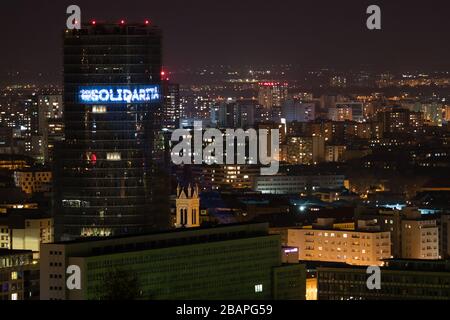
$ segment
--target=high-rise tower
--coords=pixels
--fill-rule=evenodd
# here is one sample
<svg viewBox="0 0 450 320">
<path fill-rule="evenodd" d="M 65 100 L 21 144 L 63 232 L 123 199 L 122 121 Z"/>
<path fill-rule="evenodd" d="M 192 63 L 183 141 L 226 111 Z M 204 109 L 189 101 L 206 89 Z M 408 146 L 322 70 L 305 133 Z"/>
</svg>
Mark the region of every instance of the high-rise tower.
<svg viewBox="0 0 450 320">
<path fill-rule="evenodd" d="M 104 236 L 139 232 L 160 227 L 164 219 L 151 212 L 151 181 L 153 128 L 152 113 L 161 102 L 161 29 L 148 23 L 132 24 L 122 21 L 116 24 L 94 22 L 77 30 L 66 30 L 64 34 L 64 106 L 65 142 L 58 147 L 55 156 L 55 176 L 54 209 L 57 238 L 64 239 L 82 236 Z"/>
</svg>

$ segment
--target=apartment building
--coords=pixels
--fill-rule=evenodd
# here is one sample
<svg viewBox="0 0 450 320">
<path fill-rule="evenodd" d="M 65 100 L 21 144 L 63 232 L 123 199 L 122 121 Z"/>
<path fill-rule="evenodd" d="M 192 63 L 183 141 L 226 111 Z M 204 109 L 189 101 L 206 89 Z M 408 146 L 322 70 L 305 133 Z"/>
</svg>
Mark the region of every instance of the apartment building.
<svg viewBox="0 0 450 320">
<path fill-rule="evenodd" d="M 404 220 L 402 223 L 402 258 L 407 259 L 415 259 L 434 260 L 439 259 L 439 232 L 436 220 Z"/>
<path fill-rule="evenodd" d="M 367 230 L 343 230 L 319 224 L 310 229 L 296 228 L 287 230 L 287 246 L 299 247 L 299 259 L 308 261 L 343 262 L 351 265 L 374 266 L 379 266 L 383 265 L 383 260 L 391 258 L 391 246 L 390 233 L 386 232 Z"/>
</svg>

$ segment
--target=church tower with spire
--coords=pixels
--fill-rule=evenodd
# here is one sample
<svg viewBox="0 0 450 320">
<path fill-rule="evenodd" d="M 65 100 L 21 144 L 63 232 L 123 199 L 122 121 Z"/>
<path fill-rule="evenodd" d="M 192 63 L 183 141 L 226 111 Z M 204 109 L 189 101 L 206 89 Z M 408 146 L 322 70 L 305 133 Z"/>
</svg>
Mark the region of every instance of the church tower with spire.
<svg viewBox="0 0 450 320">
<path fill-rule="evenodd" d="M 198 186 L 193 187 L 189 184 L 188 188 L 182 188 L 179 184 L 177 188 L 176 207 L 176 228 L 192 228 L 200 226 L 200 205 L 199 190 Z"/>
</svg>

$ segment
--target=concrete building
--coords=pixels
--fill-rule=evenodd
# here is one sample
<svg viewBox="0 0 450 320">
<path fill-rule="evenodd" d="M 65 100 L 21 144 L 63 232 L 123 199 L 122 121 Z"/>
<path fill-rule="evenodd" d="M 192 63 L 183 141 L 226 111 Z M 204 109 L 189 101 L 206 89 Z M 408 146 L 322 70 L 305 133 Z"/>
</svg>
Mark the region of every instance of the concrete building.
<svg viewBox="0 0 450 320">
<path fill-rule="evenodd" d="M 367 139 L 367 140 L 377 136 L 376 132 L 372 131 L 376 129 L 375 128 L 373 123 L 360 122 L 351 121 L 353 122 L 345 122 L 344 129 L 344 136 L 346 140 L 348 140 L 354 138 Z"/>
<path fill-rule="evenodd" d="M 383 133 L 401 133 L 417 131 L 419 129 L 423 126 L 423 114 L 419 112 L 413 112 L 407 109 L 397 108 L 394 107 L 390 110 L 377 113 L 377 122 L 380 123 L 380 126 Z"/>
<path fill-rule="evenodd" d="M 351 121 L 353 120 L 352 109 L 350 106 L 342 106 L 338 107 L 328 108 L 328 119 L 332 121 L 342 122 L 345 121 Z"/>
<path fill-rule="evenodd" d="M 322 175 L 300 176 L 277 175 L 275 176 L 258 176 L 255 180 L 254 190 L 266 194 L 293 194 L 306 193 L 321 189 L 342 189 L 344 186 L 345 176 L 339 175 Z"/>
<path fill-rule="evenodd" d="M 442 216 L 441 214 L 439 221 L 440 238 L 439 244 L 440 242 L 440 255 L 443 259 L 447 259 L 450 258 L 450 214 L 443 214 Z"/>
<path fill-rule="evenodd" d="M 384 232 L 364 230 L 355 230 L 357 231 L 334 229 L 327 222 L 320 219 L 317 225 L 310 229 L 293 228 L 287 230 L 287 243 L 286 245 L 299 248 L 299 259 L 303 261 L 315 261 L 340 262 L 355 265 L 371 266 L 383 264 L 383 260 L 391 258 L 390 232 Z"/>
<path fill-rule="evenodd" d="M 316 105 L 315 103 L 303 103 L 299 101 L 296 101 L 292 99 L 288 99 L 283 105 L 282 110 L 282 114 L 284 118 L 285 118 L 287 122 L 306 122 L 313 121 L 317 118 Z"/>
<path fill-rule="evenodd" d="M 381 290 L 368 290 L 367 283 L 368 276 L 366 267 L 358 267 L 341 264 L 336 266 L 320 267 L 317 269 L 318 277 L 318 300 L 450 300 L 450 261 L 408 260 L 387 260 L 381 270 Z"/>
<path fill-rule="evenodd" d="M 340 119 L 348 120 L 346 119 L 358 122 L 362 122 L 364 119 L 364 110 L 363 103 L 359 102 L 337 102 L 336 105 L 338 116 L 337 120 L 335 121 L 343 121 Z"/>
<path fill-rule="evenodd" d="M 239 128 L 246 129 L 254 127 L 256 117 L 257 101 L 248 99 L 247 100 L 243 99 L 244 100 L 240 100 L 232 102 L 223 102 L 218 106 L 213 108 L 213 110 L 217 108 L 216 116 L 212 115 L 212 119 L 217 116 L 217 126 L 220 128 Z"/>
<path fill-rule="evenodd" d="M 41 300 L 84 300 L 109 299 L 108 283 L 112 281 L 119 282 L 134 279 L 138 282 L 135 299 L 225 300 L 230 299 L 236 300 L 245 299 L 255 300 L 268 299 L 305 299 L 305 284 L 306 274 L 304 266 L 297 264 L 282 265 L 280 235 L 269 235 L 268 224 L 251 224 L 221 226 L 213 228 L 203 228 L 181 229 L 169 232 L 136 236 L 125 236 L 106 239 L 86 239 L 78 241 L 43 244 L 41 252 Z M 81 289 L 70 290 L 66 289 L 66 269 L 70 266 L 79 266 L 81 273 Z M 123 276 L 110 278 L 117 274 Z"/>
<path fill-rule="evenodd" d="M 305 164 L 310 165 L 319 163 L 325 161 L 325 138 L 321 136 L 314 136 L 310 137 L 287 137 L 287 154 L 286 161 L 290 164 Z"/>
<path fill-rule="evenodd" d="M 51 160 L 55 142 L 61 140 L 63 136 L 62 128 L 63 124 L 63 101 L 61 94 L 49 93 L 51 94 L 43 94 L 38 96 L 38 131 L 33 142 L 34 157 L 41 163 L 47 163 Z"/>
<path fill-rule="evenodd" d="M 346 88 L 347 86 L 347 78 L 341 75 L 335 75 L 330 78 L 330 86 L 334 88 Z"/>
<path fill-rule="evenodd" d="M 424 217 L 416 207 L 406 207 L 401 210 L 383 208 L 374 210 L 363 208 L 362 212 L 358 211 L 355 218 L 361 221 L 363 220 L 367 225 L 376 226 L 382 231 L 386 231 L 391 233 L 392 254 L 395 258 L 414 259 L 438 259 L 444 255 L 440 244 L 444 236 L 443 234 L 439 235 L 439 228 L 437 220 Z M 445 216 L 441 220 L 441 227 L 445 222 Z"/>
<path fill-rule="evenodd" d="M 49 192 L 51 187 L 52 179 L 52 172 L 48 170 L 39 170 L 29 169 L 31 170 L 14 171 L 14 181 L 16 186 L 22 189 L 25 193 L 30 194 L 42 192 Z"/>
<path fill-rule="evenodd" d="M 50 243 L 54 241 L 54 230 L 53 219 L 41 213 L 37 210 L 29 210 L 25 209 L 17 210 L 11 209 L 7 212 L 13 212 L 0 217 L 0 249 L 29 250 L 33 252 L 35 259 L 39 258 L 40 245 L 43 243 Z"/>
<path fill-rule="evenodd" d="M 180 96 L 180 85 L 175 83 L 170 82 L 168 78 L 162 75 L 162 90 L 164 98 L 163 99 L 161 119 L 161 125 L 165 128 L 173 129 L 177 129 L 180 121 L 184 115 L 184 111 L 182 107 Z"/>
<path fill-rule="evenodd" d="M 397 258 L 401 258 L 402 219 L 403 215 L 401 211 L 397 210 L 380 209 L 375 210 L 378 212 L 367 212 L 367 209 L 364 208 L 362 213 L 358 212 L 356 217 L 359 221 L 364 220 L 378 227 L 380 231 L 387 232 L 391 232 L 391 252 L 393 257 Z"/>
<path fill-rule="evenodd" d="M 428 122 L 430 124 L 436 126 L 442 126 L 444 117 L 443 109 L 443 105 L 438 103 L 428 103 L 422 105 L 422 111 L 424 118 L 424 120 Z"/>
<path fill-rule="evenodd" d="M 440 258 L 439 253 L 439 231 L 436 220 L 422 219 L 419 212 L 414 216 L 408 215 L 402 222 L 402 259 L 416 259 L 435 260 Z"/>
<path fill-rule="evenodd" d="M 257 165 L 213 165 L 211 166 L 197 166 L 192 169 L 196 182 L 203 188 L 211 190 L 237 189 L 239 190 L 248 189 L 252 189 L 254 184 L 255 179 L 260 173 L 260 167 Z"/>
<path fill-rule="evenodd" d="M 280 107 L 284 102 L 287 98 L 288 94 L 288 83 L 272 82 L 261 82 L 259 85 L 258 102 L 263 108 L 268 109 L 274 107 Z"/>
<path fill-rule="evenodd" d="M 328 162 L 341 162 L 343 159 L 343 155 L 346 150 L 346 146 L 344 145 L 329 145 L 325 147 L 325 161 Z"/>
<path fill-rule="evenodd" d="M 448 123 L 449 121 L 450 123 L 450 105 L 446 105 L 445 107 L 444 105 L 444 121 Z"/>
</svg>

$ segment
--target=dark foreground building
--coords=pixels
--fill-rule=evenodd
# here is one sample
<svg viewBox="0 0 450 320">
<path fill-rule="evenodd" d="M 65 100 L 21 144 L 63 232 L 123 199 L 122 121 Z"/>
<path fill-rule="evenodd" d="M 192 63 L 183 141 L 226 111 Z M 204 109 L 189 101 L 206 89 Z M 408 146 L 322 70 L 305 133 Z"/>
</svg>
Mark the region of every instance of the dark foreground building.
<svg viewBox="0 0 450 320">
<path fill-rule="evenodd" d="M 367 268 L 344 265 L 317 268 L 318 282 L 318 300 L 450 300 L 450 261 L 442 260 L 390 260 L 386 262 L 386 266 L 381 268 L 381 290 L 369 290 L 366 283 L 369 276 L 366 272 Z"/>
<path fill-rule="evenodd" d="M 288 299 L 305 300 L 306 270 L 302 264 L 283 264 L 280 235 L 268 235 L 268 224 L 249 224 L 247 225 L 233 225 L 211 228 L 196 228 L 149 235 L 121 237 L 99 240 L 85 240 L 41 245 L 41 299 L 46 300 L 149 299 L 153 300 L 168 299 L 196 300 L 257 299 Z M 69 265 L 81 267 L 81 290 L 68 290 L 66 286 L 66 270 Z"/>
<path fill-rule="evenodd" d="M 81 236 L 104 236 L 134 233 L 165 226 L 164 218 L 150 211 L 153 126 L 152 113 L 161 101 L 161 30 L 149 24 L 128 24 L 123 21 L 116 24 L 92 23 L 79 30 L 66 30 L 64 36 L 64 106 L 65 142 L 58 146 L 55 161 L 54 213 L 57 239 L 69 239 Z"/>
</svg>

